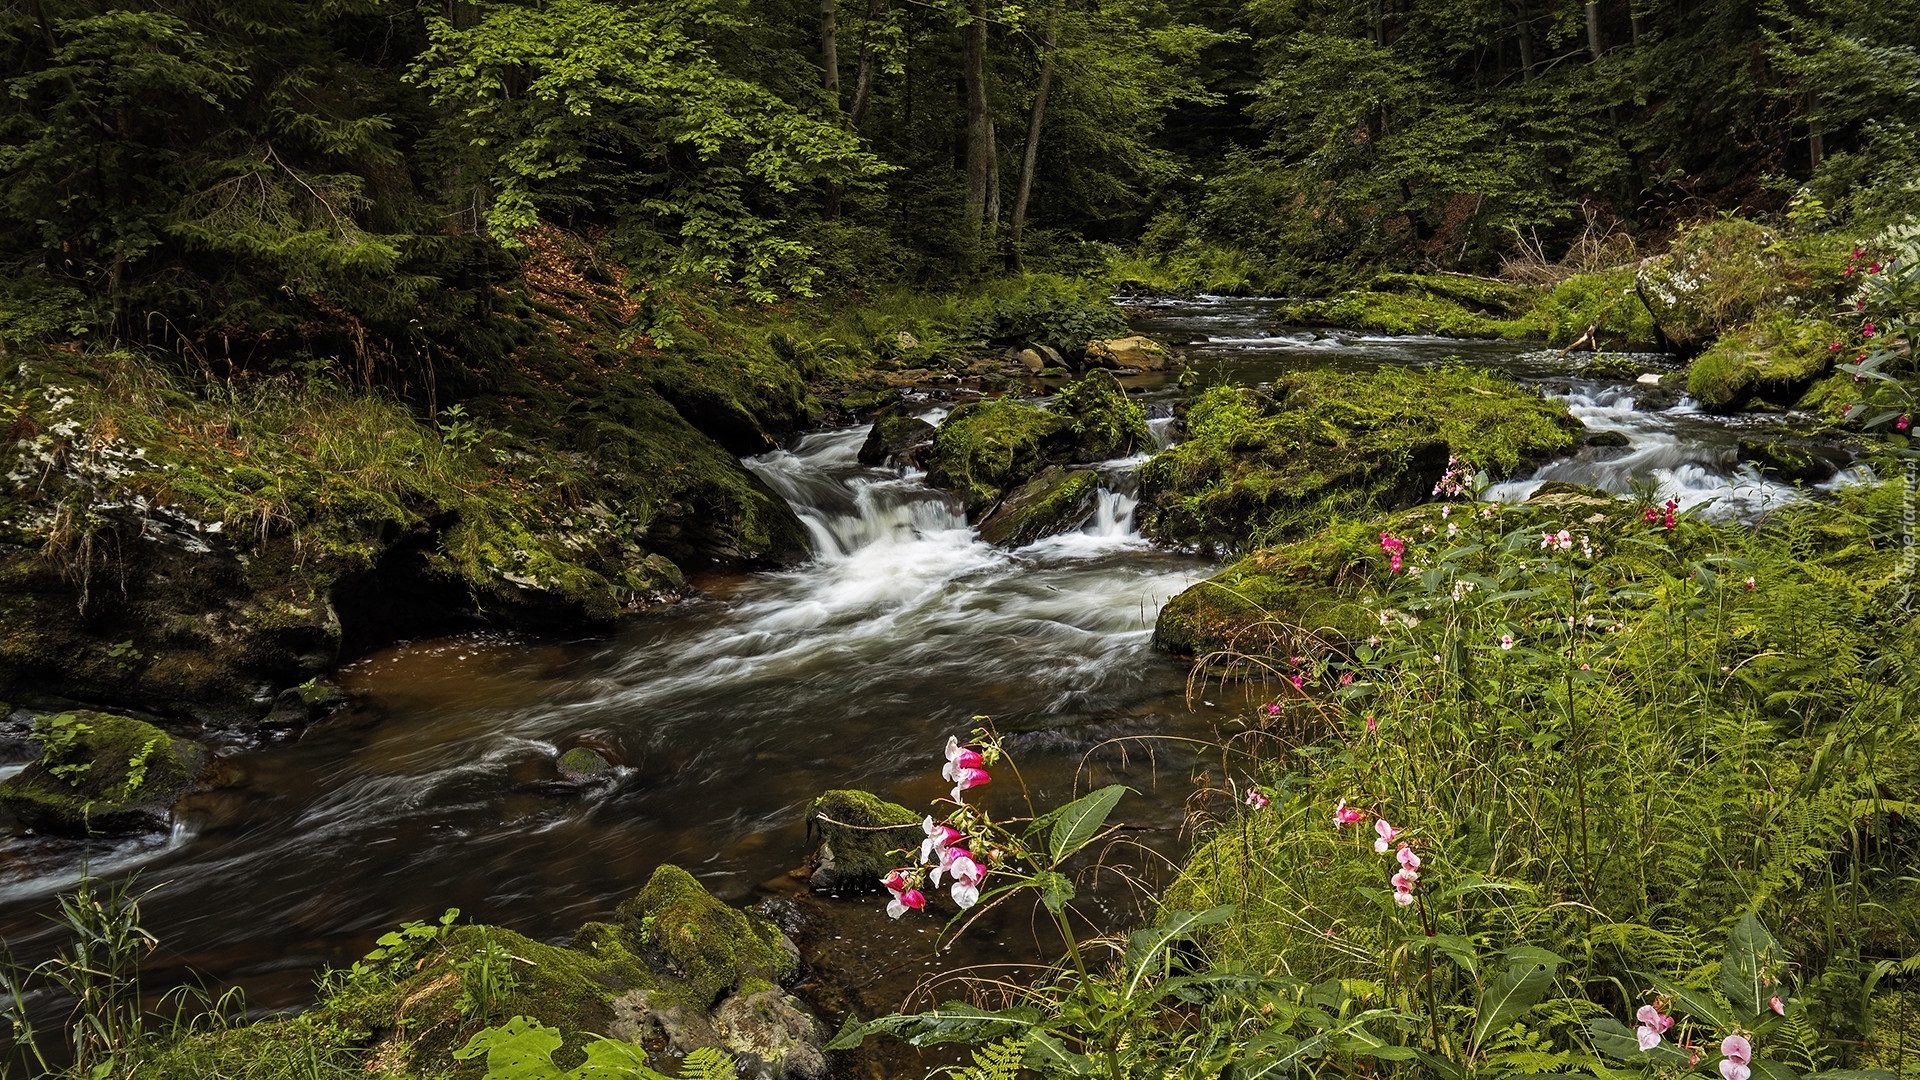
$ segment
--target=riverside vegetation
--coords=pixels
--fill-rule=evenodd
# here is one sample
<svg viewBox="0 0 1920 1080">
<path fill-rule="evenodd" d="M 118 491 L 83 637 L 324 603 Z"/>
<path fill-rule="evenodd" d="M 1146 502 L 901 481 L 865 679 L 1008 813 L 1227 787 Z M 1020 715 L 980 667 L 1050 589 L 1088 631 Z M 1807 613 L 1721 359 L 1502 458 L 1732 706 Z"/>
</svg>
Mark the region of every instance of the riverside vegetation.
<svg viewBox="0 0 1920 1080">
<path fill-rule="evenodd" d="M 1064 380 L 1125 328 L 1110 293 L 1286 293 L 1285 319 L 1328 328 L 1522 340 L 1594 352 L 1587 370 L 1685 391 L 1706 410 L 1795 409 L 1808 437 L 1846 440 L 1884 479 L 1742 525 L 1565 487 L 1498 509 L 1461 499 L 1584 438 L 1564 409 L 1506 380 L 1459 368 L 1202 388 L 1181 409 L 1183 440 L 1142 466 L 1141 521 L 1149 536 L 1237 557 L 1161 611 L 1155 640 L 1209 680 L 1254 678 L 1276 691 L 1223 736 L 1194 808 L 1197 843 L 1147 928 L 1075 941 L 1070 857 L 1124 800 L 1107 790 L 1010 832 L 980 804 L 952 824 L 1001 853 L 945 872 L 1034 894 L 1073 948 L 999 1009 L 968 1002 L 848 1024 L 838 1045 L 883 1033 L 979 1045 L 963 1075 L 1594 1077 L 1920 1075 L 1920 896 L 1915 895 L 1911 426 L 1920 326 L 1920 56 L 1911 1 L 1299 3 L 918 4 L 337 3 L 51 0 L 0 11 L 0 340 L 8 430 L 0 520 L 0 695 L 31 712 L 34 761 L 0 789 L 21 823 L 74 832 L 154 827 L 200 768 L 190 736 L 294 731 L 339 703 L 333 668 L 389 639 L 477 627 L 602 628 L 686 595 L 688 571 L 804 561 L 808 537 L 786 504 L 738 462 L 826 418 L 877 418 L 875 453 L 924 466 L 998 542 L 1015 546 L 1084 517 L 1094 461 L 1149 449 L 1145 415 L 1111 374 Z M 666 866 L 631 900 L 560 947 L 495 927 L 408 923 L 354 968 L 322 975 L 311 1010 L 249 1024 L 234 996 L 142 995 L 137 886 L 93 881 L 59 903 L 69 950 L 8 969 L 16 1063 L 70 1077 L 565 1077 L 822 1073 L 824 1029 L 782 986 L 797 970 L 780 932 Z M 898 405 L 903 388 L 1019 391 L 1038 373 L 1058 395 L 1046 408 L 996 396 L 921 432 Z M 57 1036 L 34 1018 L 50 997 L 73 1007 Z M 1618 352 L 1653 348 L 1687 365 L 1684 375 Z"/>
</svg>

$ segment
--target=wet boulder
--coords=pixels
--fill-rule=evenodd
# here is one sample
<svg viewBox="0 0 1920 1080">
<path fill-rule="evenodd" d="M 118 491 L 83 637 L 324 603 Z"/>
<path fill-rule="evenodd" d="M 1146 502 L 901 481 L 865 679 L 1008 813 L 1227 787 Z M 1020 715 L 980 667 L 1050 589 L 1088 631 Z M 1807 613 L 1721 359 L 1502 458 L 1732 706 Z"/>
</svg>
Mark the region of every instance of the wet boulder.
<svg viewBox="0 0 1920 1080">
<path fill-rule="evenodd" d="M 1738 445 L 1739 459 L 1753 464 L 1764 474 L 1781 482 L 1815 484 L 1827 481 L 1852 462 L 1845 450 L 1830 444 L 1807 439 L 1789 438 L 1742 438 Z"/>
<path fill-rule="evenodd" d="M 1831 370 L 1837 353 L 1830 345 L 1846 338 L 1848 331 L 1819 320 L 1803 320 L 1781 315 L 1723 334 L 1690 364 L 1686 379 L 1686 392 L 1708 410 L 1731 411 L 1762 401 L 1789 405 L 1799 399 L 1813 383 Z"/>
<path fill-rule="evenodd" d="M 1050 410 L 1071 420 L 1073 441 L 1071 460 L 1089 462 L 1124 456 L 1153 446 L 1144 409 L 1138 402 L 1129 398 L 1112 373 L 1096 370 L 1062 388 Z"/>
<path fill-rule="evenodd" d="M 1019 547 L 1043 538 L 1072 530 L 1085 523 L 1094 511 L 1099 487 L 1099 475 L 1090 469 L 1069 470 L 1059 466 L 1052 466 L 1008 495 L 979 525 L 979 534 L 985 542 L 1004 547 Z"/>
<path fill-rule="evenodd" d="M 1156 621 L 1154 645 L 1164 651 L 1187 657 L 1206 657 L 1218 666 L 1231 667 L 1235 656 L 1319 654 L 1331 645 L 1366 636 L 1376 624 L 1376 613 L 1364 605 L 1360 591 L 1348 587 L 1365 576 L 1370 555 L 1366 533 L 1348 529 L 1273 548 L 1259 550 L 1177 595 L 1163 606 Z"/>
<path fill-rule="evenodd" d="M 196 746 L 153 725 L 131 717 L 92 711 L 77 711 L 38 717 L 31 737 L 41 748 L 41 756 L 18 774 L 0 783 L 0 803 L 25 827 L 47 832 L 80 835 L 129 832 L 167 827 L 173 803 L 194 784 L 204 757 Z"/>
<path fill-rule="evenodd" d="M 819 795 L 809 809 L 809 830 L 818 834 L 821 843 L 814 855 L 809 885 L 817 891 L 849 895 L 877 891 L 880 878 L 900 863 L 891 852 L 919 844 L 922 814 L 860 790 L 832 790 Z"/>
<path fill-rule="evenodd" d="M 856 456 L 862 465 L 879 466 L 892 462 L 916 466 L 932 446 L 936 427 L 917 417 L 889 411 L 877 419 Z"/>
<path fill-rule="evenodd" d="M 1160 371 L 1166 367 L 1169 357 L 1168 349 L 1144 335 L 1131 335 L 1126 337 L 1088 342 L 1084 365 L 1089 368 L 1109 368 L 1132 372 Z"/>
<path fill-rule="evenodd" d="M 592 784 L 611 779 L 616 771 L 614 764 L 597 750 L 586 746 L 575 746 L 562 754 L 555 760 L 555 768 L 561 780 L 573 784 Z"/>
<path fill-rule="evenodd" d="M 616 908 L 616 923 L 622 928 L 627 945 L 681 986 L 686 1002 L 708 1008 L 726 994 L 756 983 L 775 983 L 792 977 L 798 971 L 798 949 L 767 919 L 723 904 L 685 870 L 670 864 L 659 867 L 639 893 Z"/>
<path fill-rule="evenodd" d="M 818 1080 L 828 1072 L 824 1050 L 825 1034 L 820 1023 L 798 999 L 772 986 L 727 998 L 713 1013 L 712 1024 L 725 1048 L 739 1057 L 739 1074 L 759 1080 Z"/>
<path fill-rule="evenodd" d="M 936 431 L 927 459 L 928 481 L 935 486 L 954 491 L 962 497 L 970 518 L 985 512 L 1010 491 L 1051 464 L 1069 457 L 1075 444 L 1073 419 L 1005 397 L 965 404 L 954 409 Z"/>
</svg>

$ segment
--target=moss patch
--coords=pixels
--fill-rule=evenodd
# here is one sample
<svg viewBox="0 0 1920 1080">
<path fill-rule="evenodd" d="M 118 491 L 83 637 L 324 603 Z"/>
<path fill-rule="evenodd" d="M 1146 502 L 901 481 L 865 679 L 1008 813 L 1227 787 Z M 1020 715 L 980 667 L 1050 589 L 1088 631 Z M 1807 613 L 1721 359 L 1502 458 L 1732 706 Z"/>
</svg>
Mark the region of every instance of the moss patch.
<svg viewBox="0 0 1920 1080">
<path fill-rule="evenodd" d="M 1329 326 L 1396 334 L 1433 334 L 1459 338 L 1539 341 L 1559 347 L 1577 342 L 1592 329 L 1600 347 L 1648 350 L 1659 338 L 1648 309 L 1635 291 L 1635 268 L 1623 268 L 1575 275 L 1547 290 L 1461 274 L 1383 274 L 1363 288 L 1347 291 L 1328 299 L 1296 301 L 1280 308 L 1281 319 L 1313 326 Z"/>
<path fill-rule="evenodd" d="M 977 515 L 997 502 L 1005 493 L 1038 473 L 1050 462 L 1068 455 L 1075 442 L 1072 419 L 1008 398 L 964 404 L 949 414 L 936 432 L 928 458 L 928 482 L 960 492 L 970 515 Z"/>
<path fill-rule="evenodd" d="M 171 803 L 191 785 L 198 771 L 199 753 L 193 745 L 141 720 L 108 713 L 84 711 L 42 716 L 35 721 L 33 737 L 42 747 L 42 756 L 17 775 L 0 783 L 0 801 L 26 826 L 42 830 L 78 834 L 166 825 Z"/>
<path fill-rule="evenodd" d="M 1148 534 L 1162 540 L 1231 548 L 1303 538 L 1337 517 L 1408 506 L 1428 498 L 1451 457 L 1499 476 L 1574 446 L 1582 429 L 1565 407 L 1496 374 L 1460 368 L 1433 370 L 1388 369 L 1368 376 L 1309 371 L 1289 376 L 1268 392 L 1232 387 L 1212 387 L 1197 400 L 1188 414 L 1186 438 L 1142 466 L 1142 522 Z"/>
<path fill-rule="evenodd" d="M 1687 392 L 1710 409 L 1734 409 L 1759 399 L 1788 405 L 1800 399 L 1818 378 L 1831 370 L 1837 352 L 1829 346 L 1845 339 L 1847 332 L 1822 320 L 1805 320 L 1777 314 L 1719 337 L 1710 348 L 1693 360 L 1688 371 Z"/>
<path fill-rule="evenodd" d="M 920 813 L 860 790 L 829 790 L 815 799 L 809 810 L 809 826 L 822 837 L 818 865 L 809 882 L 814 889 L 844 893 L 870 892 L 879 889 L 879 879 L 900 863 L 893 851 L 915 847 L 922 838 Z"/>
<path fill-rule="evenodd" d="M 615 914 L 629 947 L 644 956 L 658 957 L 681 984 L 689 1004 L 709 1008 L 721 995 L 752 978 L 776 981 L 790 977 L 797 968 L 797 959 L 783 947 L 779 930 L 766 920 L 720 903 L 687 871 L 667 863 L 656 870 L 640 893 L 620 905 Z"/>
<path fill-rule="evenodd" d="M 1099 474 L 1087 469 L 1068 470 L 1058 466 L 1052 466 L 1010 494 L 979 525 L 980 537 L 988 543 L 1006 547 L 1018 547 L 1078 526 L 1086 520 L 1093 510 L 1099 486 Z"/>
<path fill-rule="evenodd" d="M 1052 412 L 1071 419 L 1074 444 L 1071 457 L 1076 461 L 1089 462 L 1124 456 L 1152 445 L 1144 409 L 1138 402 L 1130 399 L 1113 374 L 1097 369 L 1063 388 L 1050 407 Z"/>
<path fill-rule="evenodd" d="M 1154 636 L 1155 647 L 1184 657 L 1229 654 L 1280 656 L 1323 652 L 1326 646 L 1368 634 L 1377 614 L 1363 604 L 1353 582 L 1364 580 L 1370 555 L 1379 551 L 1374 521 L 1334 527 L 1317 536 L 1280 547 L 1255 551 L 1220 573 L 1176 595 L 1160 611 Z"/>
<path fill-rule="evenodd" d="M 1644 265 L 1637 275 L 1637 289 L 1651 309 L 1654 321 L 1676 349 L 1691 355 L 1713 340 L 1770 309 L 1825 311 L 1836 301 L 1846 249 L 1811 238 L 1782 237 L 1769 227 L 1736 218 L 1722 218 L 1681 231 L 1666 254 Z"/>
</svg>

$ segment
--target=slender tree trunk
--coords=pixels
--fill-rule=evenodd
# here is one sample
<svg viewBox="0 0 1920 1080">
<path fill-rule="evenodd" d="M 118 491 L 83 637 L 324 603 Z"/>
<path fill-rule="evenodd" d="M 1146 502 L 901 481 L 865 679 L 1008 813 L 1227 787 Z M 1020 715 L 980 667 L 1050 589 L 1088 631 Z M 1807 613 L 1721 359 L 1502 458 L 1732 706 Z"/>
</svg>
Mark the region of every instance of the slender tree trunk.
<svg viewBox="0 0 1920 1080">
<path fill-rule="evenodd" d="M 1598 0 L 1586 0 L 1585 9 L 1588 43 L 1592 61 L 1597 63 L 1602 57 L 1605 51 L 1602 35 Z"/>
<path fill-rule="evenodd" d="M 869 0 L 867 26 L 861 49 L 854 100 L 849 115 L 850 124 L 855 130 L 859 127 L 869 102 L 877 67 L 877 53 L 873 40 L 874 28 L 884 15 L 884 0 Z"/>
<path fill-rule="evenodd" d="M 1810 170 L 1817 170 L 1824 158 L 1824 145 L 1823 134 L 1818 127 L 1817 113 L 1819 108 L 1818 92 L 1810 92 L 1808 97 L 1809 133 L 1809 156 Z"/>
<path fill-rule="evenodd" d="M 1516 21 L 1515 27 L 1523 79 L 1530 81 L 1534 74 L 1535 64 L 1530 25 L 1532 17 L 1527 0 L 1519 0 L 1515 3 Z"/>
<path fill-rule="evenodd" d="M 823 73 L 823 87 L 837 111 L 840 106 L 839 62 L 837 48 L 836 0 L 821 0 L 820 7 L 821 20 L 820 27 Z M 824 211 L 827 218 L 837 220 L 841 215 L 841 185 L 836 181 L 829 184 Z"/>
<path fill-rule="evenodd" d="M 1059 10 L 1056 6 L 1046 32 L 1041 70 L 1032 108 L 1017 190 L 1009 227 L 1009 264 L 1011 269 L 1021 270 L 1021 247 L 1024 225 L 1036 169 L 1044 113 L 1049 93 L 1058 34 Z"/>
<path fill-rule="evenodd" d="M 972 0 L 970 20 L 965 30 L 963 83 L 966 101 L 967 122 L 966 137 L 966 162 L 968 186 L 967 210 L 970 224 L 977 230 L 987 223 L 990 216 L 997 217 L 997 199 L 993 190 L 996 167 L 993 140 L 994 133 L 985 77 L 987 37 L 987 0 Z"/>
<path fill-rule="evenodd" d="M 820 6 L 821 20 L 820 29 L 822 61 L 824 72 L 823 85 L 838 107 L 840 82 L 837 47 L 836 0 L 821 0 Z"/>
<path fill-rule="evenodd" d="M 1630 10 L 1630 23 L 1631 43 L 1637 47 L 1645 33 L 1644 18 L 1637 10 Z"/>
</svg>

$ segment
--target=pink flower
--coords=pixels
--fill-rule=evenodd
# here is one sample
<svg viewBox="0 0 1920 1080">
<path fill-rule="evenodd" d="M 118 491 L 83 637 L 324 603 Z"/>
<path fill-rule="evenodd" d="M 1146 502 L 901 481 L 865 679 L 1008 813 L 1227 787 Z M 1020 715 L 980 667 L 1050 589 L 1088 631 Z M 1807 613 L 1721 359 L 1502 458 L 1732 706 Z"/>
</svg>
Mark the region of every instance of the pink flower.
<svg viewBox="0 0 1920 1080">
<path fill-rule="evenodd" d="M 1376 819 L 1375 830 L 1378 837 L 1374 845 L 1376 853 L 1386 853 L 1400 832 L 1384 819 Z"/>
<path fill-rule="evenodd" d="M 1867 338 L 1874 337 L 1875 329 L 1873 322 L 1867 322 L 1862 325 L 1861 333 L 1862 337 Z"/>
<path fill-rule="evenodd" d="M 1743 1036 L 1735 1034 L 1726 1037 L 1721 1044 L 1721 1052 L 1724 1056 L 1718 1067 L 1723 1080 L 1747 1080 L 1750 1076 L 1751 1049 L 1750 1042 Z"/>
<path fill-rule="evenodd" d="M 1365 719 L 1367 732 L 1370 733 L 1377 731 L 1379 722 L 1376 716 L 1367 716 Z"/>
<path fill-rule="evenodd" d="M 979 898 L 978 887 L 988 872 L 965 849 L 950 849 L 942 861 L 942 865 L 933 871 L 931 878 L 937 886 L 943 872 L 950 873 L 953 879 L 951 894 L 957 906 L 964 910 L 975 905 Z"/>
<path fill-rule="evenodd" d="M 1770 1009 L 1778 1015 L 1785 1016 L 1785 1004 L 1778 995 L 1771 997 L 1768 1003 Z"/>
<path fill-rule="evenodd" d="M 908 909 L 921 910 L 925 908 L 925 896 L 916 888 L 912 887 L 910 882 L 902 870 L 896 869 L 882 879 L 882 883 L 893 896 L 886 909 L 890 918 L 899 919 Z"/>
<path fill-rule="evenodd" d="M 1829 344 L 1829 351 L 1838 351 L 1843 347 L 1842 343 L 1836 341 Z"/>
<path fill-rule="evenodd" d="M 1356 808 L 1350 808 L 1346 805 L 1346 801 L 1343 799 L 1337 804 L 1334 816 L 1336 827 L 1342 827 L 1349 824 L 1356 824 L 1366 820 L 1366 812 Z"/>
<path fill-rule="evenodd" d="M 1282 711 L 1282 707 L 1278 702 L 1268 704 L 1265 708 L 1265 712 L 1270 716 L 1278 716 Z"/>
<path fill-rule="evenodd" d="M 963 835 L 960 831 L 945 823 L 937 823 L 928 815 L 923 822 L 923 829 L 927 838 L 923 843 L 921 850 L 921 861 L 926 862 L 939 861 L 947 849 L 962 839 Z"/>
<path fill-rule="evenodd" d="M 971 768 L 960 768 L 952 770 L 950 777 L 955 783 L 952 793 L 953 801 L 962 802 L 962 792 L 990 783 L 990 775 L 985 769 Z"/>
<path fill-rule="evenodd" d="M 1289 677 L 1289 681 L 1296 690 L 1302 690 L 1304 685 L 1304 676 L 1300 674 L 1295 674 Z"/>
<path fill-rule="evenodd" d="M 1863 257 L 1865 253 L 1864 249 L 1854 248 L 1851 254 L 1851 259 L 1857 259 Z"/>
<path fill-rule="evenodd" d="M 1257 810 L 1263 809 L 1269 805 L 1270 800 L 1260 792 L 1257 788 L 1249 787 L 1246 794 L 1245 801 L 1247 805 Z"/>
<path fill-rule="evenodd" d="M 1500 646 L 1502 650 L 1511 650 L 1515 644 L 1515 639 L 1509 634 L 1505 634 L 1500 640 Z"/>
<path fill-rule="evenodd" d="M 984 760 L 977 751 L 969 747 L 962 746 L 955 737 L 950 736 L 944 753 L 948 765 L 942 771 L 946 779 L 953 779 L 952 772 L 959 768 L 981 768 Z"/>
<path fill-rule="evenodd" d="M 1750 576 L 1745 579 L 1744 586 L 1747 591 L 1753 591 L 1756 587 L 1756 582 L 1754 577 Z"/>
<path fill-rule="evenodd" d="M 1904 414 L 1897 419 L 1895 426 L 1895 430 L 1905 432 L 1910 425 L 1908 416 Z"/>
<path fill-rule="evenodd" d="M 1403 843 L 1399 847 L 1396 853 L 1396 859 L 1403 869 L 1407 871 L 1417 871 L 1421 865 L 1421 861 L 1418 855 L 1407 845 Z"/>
<path fill-rule="evenodd" d="M 1880 263 L 1874 262 L 1869 265 L 1867 273 L 1872 274 L 1877 274 L 1881 272 L 1882 267 Z"/>
<path fill-rule="evenodd" d="M 1663 1033 L 1672 1026 L 1673 1020 L 1662 1014 L 1652 1005 L 1644 1005 L 1635 1014 L 1640 1023 L 1636 1032 L 1637 1044 L 1642 1051 L 1649 1050 L 1660 1044 Z"/>
<path fill-rule="evenodd" d="M 1404 868 L 1392 876 L 1391 880 L 1395 895 L 1394 899 L 1396 904 L 1400 906 L 1407 906 L 1413 903 L 1412 892 L 1419 879 L 1419 875 L 1414 869 Z"/>
<path fill-rule="evenodd" d="M 1350 686 L 1354 681 L 1354 675 L 1350 672 L 1343 672 L 1339 679 L 1340 686 Z"/>
</svg>

